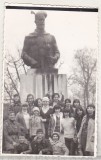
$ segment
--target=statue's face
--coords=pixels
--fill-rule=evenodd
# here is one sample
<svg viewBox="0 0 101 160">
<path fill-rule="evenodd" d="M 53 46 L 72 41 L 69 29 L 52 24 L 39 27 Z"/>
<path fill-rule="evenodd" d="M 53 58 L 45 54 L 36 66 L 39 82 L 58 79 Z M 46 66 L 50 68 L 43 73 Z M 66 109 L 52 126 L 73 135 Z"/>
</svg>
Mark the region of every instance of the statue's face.
<svg viewBox="0 0 101 160">
<path fill-rule="evenodd" d="M 38 17 L 35 21 L 36 25 L 38 29 L 44 29 L 45 25 L 45 18 L 41 17 L 39 19 Z"/>
</svg>

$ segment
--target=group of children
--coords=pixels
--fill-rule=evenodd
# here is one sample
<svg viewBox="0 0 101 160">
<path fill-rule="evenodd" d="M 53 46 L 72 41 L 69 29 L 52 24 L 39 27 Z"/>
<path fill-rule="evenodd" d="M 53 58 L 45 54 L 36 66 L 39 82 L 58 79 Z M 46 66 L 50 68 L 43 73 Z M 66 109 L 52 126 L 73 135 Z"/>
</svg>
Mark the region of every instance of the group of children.
<svg viewBox="0 0 101 160">
<path fill-rule="evenodd" d="M 30 154 L 36 154 L 57 155 L 71 155 L 94 156 L 94 144 L 95 122 L 95 105 L 91 104 L 84 108 L 80 104 L 80 99 L 75 99 L 72 105 L 70 99 L 64 99 L 63 94 L 60 100 L 60 96 L 58 93 L 54 93 L 52 97 L 47 94 L 43 99 L 39 98 L 35 100 L 33 95 L 29 94 L 27 97 L 27 102 L 21 105 L 18 95 L 15 95 L 13 103 L 10 104 L 8 111 L 8 116 L 4 119 L 3 132 L 3 153 Z"/>
</svg>

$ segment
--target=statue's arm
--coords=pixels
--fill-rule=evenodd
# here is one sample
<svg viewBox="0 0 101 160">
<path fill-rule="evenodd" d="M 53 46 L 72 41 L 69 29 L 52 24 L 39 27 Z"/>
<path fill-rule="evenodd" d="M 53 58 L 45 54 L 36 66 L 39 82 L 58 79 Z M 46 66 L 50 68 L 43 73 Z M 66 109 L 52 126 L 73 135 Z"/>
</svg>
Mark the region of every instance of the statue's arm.
<svg viewBox="0 0 101 160">
<path fill-rule="evenodd" d="M 56 60 L 57 61 L 60 57 L 60 53 L 58 49 L 55 37 L 53 35 L 53 41 L 52 39 L 54 53 L 54 57 Z"/>
<path fill-rule="evenodd" d="M 25 37 L 24 44 L 22 52 L 21 57 L 26 65 L 31 66 L 32 66 L 37 63 L 31 56 L 30 58 L 29 51 L 30 53 L 30 49 L 29 38 L 27 37 Z"/>
</svg>

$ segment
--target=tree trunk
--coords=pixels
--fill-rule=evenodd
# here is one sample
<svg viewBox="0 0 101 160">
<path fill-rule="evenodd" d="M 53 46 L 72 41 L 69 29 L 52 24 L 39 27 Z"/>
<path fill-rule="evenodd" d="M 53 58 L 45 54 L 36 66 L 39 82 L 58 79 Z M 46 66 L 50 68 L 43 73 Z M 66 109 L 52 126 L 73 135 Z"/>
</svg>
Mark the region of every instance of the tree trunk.
<svg viewBox="0 0 101 160">
<path fill-rule="evenodd" d="M 89 103 L 89 93 L 88 89 L 88 85 L 87 83 L 85 88 L 86 90 L 86 97 L 87 107 Z"/>
<path fill-rule="evenodd" d="M 86 99 L 85 88 L 84 89 L 84 94 L 83 92 L 84 96 L 84 107 L 86 110 Z"/>
</svg>

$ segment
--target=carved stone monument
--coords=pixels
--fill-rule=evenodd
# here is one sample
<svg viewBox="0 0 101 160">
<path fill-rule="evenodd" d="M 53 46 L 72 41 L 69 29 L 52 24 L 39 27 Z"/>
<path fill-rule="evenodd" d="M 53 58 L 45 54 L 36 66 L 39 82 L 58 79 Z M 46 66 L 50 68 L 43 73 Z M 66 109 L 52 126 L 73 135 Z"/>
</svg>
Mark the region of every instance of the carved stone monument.
<svg viewBox="0 0 101 160">
<path fill-rule="evenodd" d="M 46 12 L 40 11 L 35 14 L 35 20 L 36 28 L 34 32 L 25 37 L 24 44 L 21 57 L 26 65 L 31 67 L 32 68 L 28 71 L 27 75 L 21 75 L 20 82 L 21 80 L 21 101 L 23 102 L 26 100 L 27 94 L 32 93 L 30 94 L 34 94 L 35 98 L 41 97 L 39 98 L 41 98 L 50 91 L 53 93 L 56 92 L 62 91 L 62 92 L 66 97 L 67 88 L 67 84 L 66 75 L 59 75 L 58 73 L 58 69 L 54 68 L 54 66 L 57 62 L 60 57 L 60 55 L 55 38 L 54 36 L 50 34 L 45 32 L 45 19 L 47 16 Z"/>
</svg>

